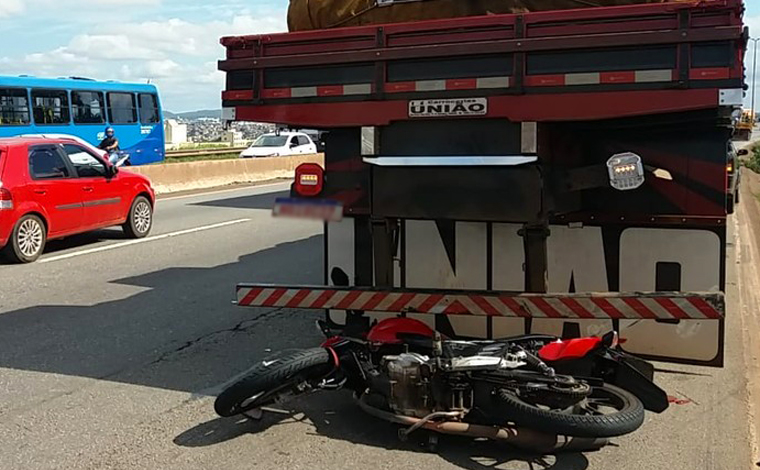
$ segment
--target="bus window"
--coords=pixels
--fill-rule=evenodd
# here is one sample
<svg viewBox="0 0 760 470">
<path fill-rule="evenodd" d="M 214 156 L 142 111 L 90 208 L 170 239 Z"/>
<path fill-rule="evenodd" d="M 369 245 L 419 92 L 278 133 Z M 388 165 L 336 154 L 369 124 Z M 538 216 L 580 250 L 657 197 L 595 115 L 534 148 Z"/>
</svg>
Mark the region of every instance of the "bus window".
<svg viewBox="0 0 760 470">
<path fill-rule="evenodd" d="M 30 120 L 29 104 L 26 90 L 22 89 L 0 89 L 0 126 L 17 125 L 25 125 L 29 124 Z"/>
<path fill-rule="evenodd" d="M 51 90 L 33 89 L 32 94 L 33 112 L 35 123 L 39 125 L 68 124 L 70 121 L 70 116 L 67 92 L 63 90 Z"/>
<path fill-rule="evenodd" d="M 140 121 L 144 124 L 154 124 L 160 122 L 157 97 L 152 94 L 139 93 L 140 109 Z"/>
<path fill-rule="evenodd" d="M 103 94 L 99 92 L 79 91 L 72 91 L 71 97 L 74 123 L 79 124 L 101 124 L 105 123 L 104 106 L 104 101 Z"/>
<path fill-rule="evenodd" d="M 111 124 L 132 124 L 137 122 L 136 104 L 134 94 L 130 93 L 108 93 L 108 101 L 110 120 Z"/>
</svg>

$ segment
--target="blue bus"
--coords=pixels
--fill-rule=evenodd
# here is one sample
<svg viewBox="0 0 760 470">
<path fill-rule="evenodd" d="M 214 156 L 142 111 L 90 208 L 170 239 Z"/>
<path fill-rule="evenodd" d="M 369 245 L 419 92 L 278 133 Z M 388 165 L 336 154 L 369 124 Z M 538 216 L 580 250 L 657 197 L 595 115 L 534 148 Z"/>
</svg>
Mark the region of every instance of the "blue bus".
<svg viewBox="0 0 760 470">
<path fill-rule="evenodd" d="M 0 76 L 0 138 L 28 134 L 64 134 L 76 136 L 96 146 L 103 140 L 106 126 L 113 127 L 122 150 L 130 155 L 131 164 L 140 165 L 162 161 L 165 156 L 165 142 L 162 110 L 158 92 L 155 86 L 148 84 L 128 84 L 110 81 L 98 81 L 82 78 L 49 79 L 24 76 L 14 77 Z"/>
</svg>

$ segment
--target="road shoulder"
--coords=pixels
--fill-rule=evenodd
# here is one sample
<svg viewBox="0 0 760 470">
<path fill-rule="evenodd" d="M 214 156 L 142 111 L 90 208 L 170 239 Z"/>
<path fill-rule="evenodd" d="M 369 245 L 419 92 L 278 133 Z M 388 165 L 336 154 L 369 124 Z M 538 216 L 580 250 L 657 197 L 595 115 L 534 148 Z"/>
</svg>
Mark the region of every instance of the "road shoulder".
<svg viewBox="0 0 760 470">
<path fill-rule="evenodd" d="M 733 219 L 737 229 L 735 234 L 736 240 L 737 261 L 739 270 L 738 276 L 740 301 L 739 300 L 740 311 L 736 313 L 741 317 L 745 372 L 748 383 L 748 413 L 749 433 L 753 463 L 757 463 L 760 455 L 760 448 L 758 442 L 759 424 L 756 418 L 760 409 L 760 338 L 756 335 L 760 330 L 760 250 L 757 236 L 760 232 L 760 202 L 756 195 L 760 195 L 760 176 L 743 167 L 741 191 L 741 202 Z"/>
</svg>

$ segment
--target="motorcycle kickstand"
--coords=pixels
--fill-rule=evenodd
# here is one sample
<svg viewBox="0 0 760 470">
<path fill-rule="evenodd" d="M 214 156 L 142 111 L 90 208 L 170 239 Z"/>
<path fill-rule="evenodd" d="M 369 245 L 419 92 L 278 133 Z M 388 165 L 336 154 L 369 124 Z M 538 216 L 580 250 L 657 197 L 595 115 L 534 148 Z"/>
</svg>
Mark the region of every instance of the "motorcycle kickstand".
<svg viewBox="0 0 760 470">
<path fill-rule="evenodd" d="M 242 413 L 245 417 L 251 420 L 255 421 L 259 421 L 261 420 L 263 416 L 263 412 L 262 408 L 254 408 L 256 409 L 249 410 Z"/>
</svg>

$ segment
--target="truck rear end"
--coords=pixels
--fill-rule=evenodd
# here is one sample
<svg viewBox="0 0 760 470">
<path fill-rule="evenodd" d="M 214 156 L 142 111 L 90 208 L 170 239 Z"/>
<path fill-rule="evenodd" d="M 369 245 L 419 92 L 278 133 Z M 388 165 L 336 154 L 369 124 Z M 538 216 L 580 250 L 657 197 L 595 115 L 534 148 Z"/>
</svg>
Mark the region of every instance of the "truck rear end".
<svg viewBox="0 0 760 470">
<path fill-rule="evenodd" d="M 727 226 L 727 156 L 735 113 L 744 97 L 744 54 L 748 36 L 742 22 L 743 6 L 740 0 L 718 0 L 501 15 L 222 39 L 228 55 L 219 65 L 228 76 L 223 98 L 225 120 L 268 122 L 284 127 L 325 130 L 325 167 L 299 167 L 290 198 L 279 201 L 274 213 L 318 216 L 325 220 L 325 287 L 238 285 L 239 305 L 326 309 L 333 325 L 345 324 L 347 311 L 373 318 L 401 315 L 418 318 L 452 337 L 496 338 L 528 333 L 545 333 L 568 337 L 618 331 L 625 351 L 650 359 L 719 366 L 723 363 Z"/>
</svg>

